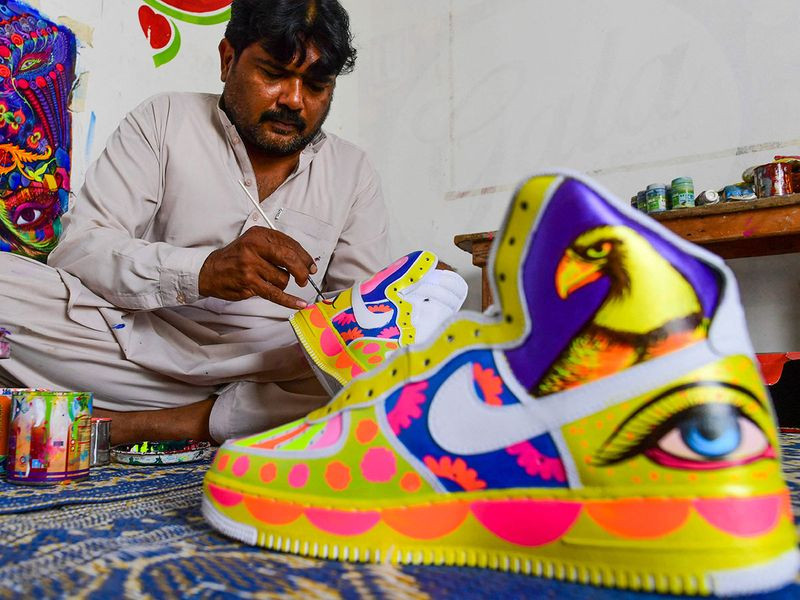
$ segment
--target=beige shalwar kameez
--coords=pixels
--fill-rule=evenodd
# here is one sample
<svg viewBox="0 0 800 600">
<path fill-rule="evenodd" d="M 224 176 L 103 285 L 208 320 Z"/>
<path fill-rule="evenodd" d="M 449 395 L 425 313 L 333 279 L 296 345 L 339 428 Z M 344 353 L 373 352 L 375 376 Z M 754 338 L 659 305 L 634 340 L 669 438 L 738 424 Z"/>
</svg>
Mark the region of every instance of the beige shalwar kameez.
<svg viewBox="0 0 800 600">
<path fill-rule="evenodd" d="M 304 414 L 326 400 L 305 391 L 317 388 L 286 319 L 292 311 L 258 297 L 236 302 L 198 296 L 198 273 L 208 255 L 263 221 L 240 184 L 257 197 L 256 179 L 242 141 L 219 105 L 219 96 L 207 94 L 164 94 L 149 100 L 127 115 L 90 171 L 71 211 L 64 218 L 64 235 L 46 265 L 0 252 L 0 323 L 11 330 L 12 356 L 0 365 L 0 383 L 93 391 L 97 407 L 120 411 L 165 408 L 197 402 L 219 392 L 211 417 L 211 434 L 219 440 L 256 431 Z M 322 133 L 301 153 L 297 170 L 260 205 L 279 229 L 298 241 L 317 262 L 325 291 L 345 288 L 388 264 L 387 217 L 377 176 L 361 150 L 334 135 Z M 301 289 L 292 281 L 286 291 L 312 302 L 315 297 L 311 285 Z"/>
</svg>

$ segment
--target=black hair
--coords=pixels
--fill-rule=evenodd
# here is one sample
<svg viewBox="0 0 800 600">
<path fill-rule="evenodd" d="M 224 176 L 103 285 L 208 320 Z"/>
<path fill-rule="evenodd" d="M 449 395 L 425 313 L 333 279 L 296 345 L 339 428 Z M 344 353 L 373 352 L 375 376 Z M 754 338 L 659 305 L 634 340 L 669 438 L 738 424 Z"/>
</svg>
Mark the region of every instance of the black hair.
<svg viewBox="0 0 800 600">
<path fill-rule="evenodd" d="M 323 76 L 335 76 L 351 72 L 355 66 L 356 51 L 353 47 L 348 14 L 337 0 L 233 0 L 231 7 L 231 17 L 224 35 L 233 48 L 236 57 L 253 43 L 258 43 L 273 57 L 283 65 L 296 61 L 302 64 L 305 60 L 308 45 L 313 44 L 319 52 L 320 57 L 313 67 L 313 71 Z"/>
</svg>

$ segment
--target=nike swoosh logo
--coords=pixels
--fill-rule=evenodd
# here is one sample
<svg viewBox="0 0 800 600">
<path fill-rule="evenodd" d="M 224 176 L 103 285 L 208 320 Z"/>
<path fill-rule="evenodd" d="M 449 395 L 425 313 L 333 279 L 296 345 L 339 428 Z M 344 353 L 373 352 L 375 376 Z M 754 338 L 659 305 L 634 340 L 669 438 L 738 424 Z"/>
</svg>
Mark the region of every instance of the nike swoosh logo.
<svg viewBox="0 0 800 600">
<path fill-rule="evenodd" d="M 352 289 L 351 296 L 353 312 L 357 322 L 363 329 L 371 330 L 385 327 L 392 320 L 393 312 L 374 313 L 369 310 L 360 292 L 360 284 L 356 284 Z"/>
<path fill-rule="evenodd" d="M 659 388 L 694 369 L 722 358 L 707 342 L 700 342 L 692 346 L 635 366 L 614 375 L 538 399 L 530 398 L 527 391 L 514 379 L 501 352 L 494 352 L 498 370 L 505 384 L 517 398 L 524 399 L 521 403 L 498 406 L 485 404 L 478 395 L 473 384 L 473 363 L 469 362 L 459 368 L 439 387 L 431 401 L 428 419 L 429 430 L 434 441 L 447 452 L 466 456 L 493 452 L 558 429 L 565 425 L 609 407 Z"/>
</svg>

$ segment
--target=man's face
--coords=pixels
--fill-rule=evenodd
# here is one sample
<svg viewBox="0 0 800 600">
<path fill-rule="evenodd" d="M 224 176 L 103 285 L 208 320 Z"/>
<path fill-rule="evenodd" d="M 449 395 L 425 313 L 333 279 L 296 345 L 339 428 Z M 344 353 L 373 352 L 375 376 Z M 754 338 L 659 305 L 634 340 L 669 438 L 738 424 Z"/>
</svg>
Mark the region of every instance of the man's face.
<svg viewBox="0 0 800 600">
<path fill-rule="evenodd" d="M 0 251 L 8 251 L 43 260 L 56 245 L 60 229 L 60 217 L 68 205 L 70 163 L 71 125 L 68 103 L 74 76 L 75 38 L 66 28 L 58 28 L 24 5 L 12 1 L 0 6 Z"/>
<path fill-rule="evenodd" d="M 279 63 L 257 43 L 252 44 L 236 56 L 226 39 L 220 43 L 221 77 L 224 82 L 223 99 L 226 112 L 244 140 L 268 156 L 288 156 L 301 151 L 318 133 L 329 111 L 336 77 L 318 74 L 313 68 L 320 54 L 312 44 L 307 49 L 305 61 L 301 63 L 296 61 L 287 65 Z"/>
</svg>

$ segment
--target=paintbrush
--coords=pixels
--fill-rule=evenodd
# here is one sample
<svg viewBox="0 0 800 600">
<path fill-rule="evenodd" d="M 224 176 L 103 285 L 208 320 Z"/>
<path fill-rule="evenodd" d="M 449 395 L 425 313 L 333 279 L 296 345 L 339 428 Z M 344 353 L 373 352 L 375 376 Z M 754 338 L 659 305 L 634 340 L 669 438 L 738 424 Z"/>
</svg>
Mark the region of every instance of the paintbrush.
<svg viewBox="0 0 800 600">
<path fill-rule="evenodd" d="M 247 188 L 243 182 L 239 181 L 240 185 L 254 206 L 266 223 L 269 228 L 278 231 L 278 230 L 263 210 L 260 205 Z M 310 284 L 315 291 L 317 295 L 315 298 L 315 302 L 324 297 L 323 296 L 321 291 L 309 275 L 307 279 Z"/>
</svg>

